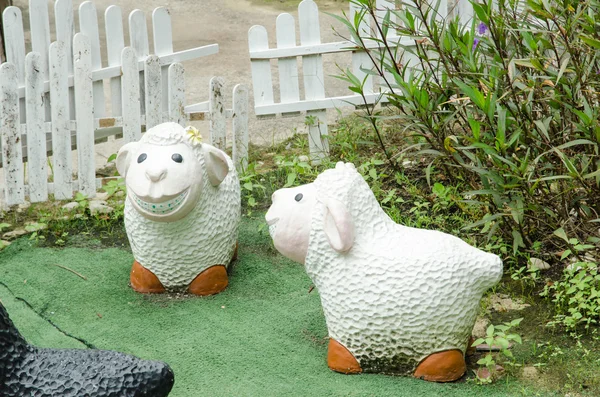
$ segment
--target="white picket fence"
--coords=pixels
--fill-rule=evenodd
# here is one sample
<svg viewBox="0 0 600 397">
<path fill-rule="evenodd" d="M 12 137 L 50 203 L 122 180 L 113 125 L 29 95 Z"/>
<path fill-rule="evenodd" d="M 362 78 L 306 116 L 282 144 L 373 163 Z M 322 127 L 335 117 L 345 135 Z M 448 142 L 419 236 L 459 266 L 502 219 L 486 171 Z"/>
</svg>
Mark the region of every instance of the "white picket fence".
<svg viewBox="0 0 600 397">
<path fill-rule="evenodd" d="M 112 135 L 123 134 L 124 143 L 140 138 L 142 131 L 165 121 L 174 121 L 183 125 L 194 120 L 210 120 L 210 143 L 224 149 L 227 130 L 227 119 L 231 119 L 233 127 L 233 156 L 239 168 L 247 164 L 248 130 L 248 89 L 240 84 L 234 88 L 232 109 L 227 109 L 224 102 L 222 78 L 213 78 L 210 83 L 208 101 L 185 106 L 184 68 L 179 62 L 216 53 L 219 49 L 216 44 L 173 53 L 170 15 L 165 8 L 156 8 L 152 14 L 155 56 L 149 54 L 146 18 L 139 9 L 129 15 L 130 47 L 125 47 L 120 7 L 110 6 L 105 12 L 108 66 L 102 66 L 97 14 L 92 2 L 84 2 L 79 9 L 80 32 L 75 35 L 71 0 L 57 0 L 55 4 L 56 41 L 51 43 L 47 4 L 46 0 L 30 0 L 31 52 L 26 53 L 21 9 L 14 7 L 6 8 L 3 17 L 8 61 L 0 66 L 0 96 L 2 111 L 0 115 L 0 162 L 4 169 L 4 182 L 0 189 L 0 206 L 4 207 L 23 203 L 27 195 L 31 202 L 45 201 L 51 193 L 57 199 L 70 199 L 77 190 L 93 198 L 101 181 L 95 178 L 94 144 Z M 78 151 L 77 179 L 73 180 L 70 151 L 76 147 Z M 110 112 L 107 112 L 103 81 L 110 80 Z M 47 157 L 52 154 L 52 182 L 48 182 Z"/>
<path fill-rule="evenodd" d="M 270 48 L 267 29 L 259 24 L 250 28 L 248 35 L 251 64 L 255 110 L 257 116 L 297 114 L 302 111 L 313 120 L 309 125 L 309 147 L 311 159 L 316 162 L 328 154 L 327 131 L 327 109 L 361 105 L 374 103 L 383 99 L 381 95 L 385 90 L 373 76 L 364 71 L 374 68 L 372 62 L 366 52 L 358 50 L 356 44 L 350 41 L 322 43 L 320 37 L 320 16 L 317 4 L 312 0 L 303 0 L 298 7 L 298 14 L 300 37 L 300 45 L 297 44 L 295 18 L 289 13 L 281 13 L 276 20 L 276 48 Z M 338 96 L 327 95 L 323 70 L 323 55 L 352 52 L 350 71 L 361 80 L 365 79 L 364 88 L 365 98 L 358 94 Z M 453 1 L 441 0 L 437 3 L 439 19 L 458 15 L 463 24 L 469 23 L 473 16 L 473 8 L 468 0 Z M 380 32 L 371 30 L 373 22 L 365 17 L 359 29 L 359 33 L 369 48 L 379 48 L 381 43 L 368 39 L 373 34 L 380 39 Z M 415 38 L 399 36 L 394 29 L 389 29 L 386 38 L 387 43 L 393 48 L 400 47 L 404 48 L 414 46 Z M 376 17 L 380 25 L 387 12 L 396 8 L 396 0 L 376 0 Z M 271 60 L 277 60 L 280 101 L 275 103 L 274 96 Z M 418 67 L 418 58 L 411 53 L 400 50 L 402 64 Z M 299 58 L 301 58 L 304 98 L 300 99 Z M 355 4 L 350 3 L 349 21 L 354 21 L 354 16 L 359 10 Z M 391 22 L 396 23 L 394 13 L 390 13 Z M 403 1 L 410 5 L 412 1 Z"/>
</svg>

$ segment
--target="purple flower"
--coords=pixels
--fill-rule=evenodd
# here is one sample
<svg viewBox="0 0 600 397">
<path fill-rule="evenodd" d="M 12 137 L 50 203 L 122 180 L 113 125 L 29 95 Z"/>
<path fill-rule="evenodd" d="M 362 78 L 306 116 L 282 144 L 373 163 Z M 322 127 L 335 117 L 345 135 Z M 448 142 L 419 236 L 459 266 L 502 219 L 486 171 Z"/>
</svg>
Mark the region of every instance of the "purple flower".
<svg viewBox="0 0 600 397">
<path fill-rule="evenodd" d="M 483 35 L 487 33 L 488 27 L 485 23 L 481 22 L 480 23 L 477 28 L 477 31 L 479 35 Z"/>
<path fill-rule="evenodd" d="M 472 50 L 472 51 L 476 51 L 475 50 L 477 47 L 480 41 L 480 39 L 476 38 L 475 38 L 473 43 Z"/>
</svg>

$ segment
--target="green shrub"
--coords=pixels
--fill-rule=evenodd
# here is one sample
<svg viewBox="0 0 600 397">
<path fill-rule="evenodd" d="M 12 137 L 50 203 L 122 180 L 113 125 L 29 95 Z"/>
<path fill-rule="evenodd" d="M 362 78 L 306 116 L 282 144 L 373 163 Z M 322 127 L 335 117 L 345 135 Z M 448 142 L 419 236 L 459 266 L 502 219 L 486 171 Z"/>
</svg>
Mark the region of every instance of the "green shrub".
<svg viewBox="0 0 600 397">
<path fill-rule="evenodd" d="M 600 318 L 600 275 L 598 272 L 597 264 L 585 262 L 574 263 L 570 268 L 565 270 L 561 280 L 546 286 L 541 295 L 551 298 L 557 313 L 554 319 L 549 325 L 561 325 L 570 330 L 574 331 L 579 327 L 583 327 L 587 330 L 593 325 L 597 325 Z"/>
<path fill-rule="evenodd" d="M 392 116 L 374 105 L 366 106 L 365 116 L 372 124 L 380 150 L 392 167 L 401 168 L 380 130 L 392 119 L 403 126 L 406 147 L 420 157 L 427 157 L 426 177 L 430 180 L 434 170 L 444 174 L 454 186 L 470 186 L 470 191 L 463 191 L 466 203 L 483 216 L 470 227 L 482 227 L 490 237 L 495 234 L 512 243 L 512 253 L 538 250 L 542 241 L 546 247 L 567 249 L 567 244 L 552 233 L 560 228 L 582 241 L 600 212 L 600 159 L 598 155 L 600 136 L 600 13 L 600 2 L 596 0 L 583 1 L 499 0 L 494 8 L 491 1 L 474 3 L 475 19 L 469 26 L 462 25 L 457 18 L 441 19 L 429 1 L 417 0 L 376 20 L 371 26 L 378 36 L 359 28 L 361 21 L 377 14 L 374 0 L 350 0 L 362 10 L 352 20 L 341 18 L 350 31 L 350 39 L 359 47 L 364 48 L 377 65 L 369 73 L 378 76 L 387 91 L 383 96 L 395 110 Z M 400 36 L 415 37 L 414 45 L 395 48 L 389 40 L 380 38 L 394 28 Z M 349 70 L 338 76 L 347 81 L 352 92 L 364 93 L 364 82 Z M 414 54 L 419 61 L 410 63 L 399 56 L 402 52 Z"/>
</svg>

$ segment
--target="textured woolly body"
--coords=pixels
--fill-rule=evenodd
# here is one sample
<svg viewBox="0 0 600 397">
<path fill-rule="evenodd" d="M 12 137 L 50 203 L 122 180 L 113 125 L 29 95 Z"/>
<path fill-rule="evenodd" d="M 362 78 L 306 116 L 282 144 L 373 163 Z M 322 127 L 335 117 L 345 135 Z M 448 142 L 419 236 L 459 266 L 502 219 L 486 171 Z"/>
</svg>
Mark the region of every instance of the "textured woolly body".
<svg viewBox="0 0 600 397">
<path fill-rule="evenodd" d="M 305 262 L 306 270 L 319 291 L 330 337 L 344 345 L 359 362 L 363 371 L 405 374 L 412 374 L 418 363 L 432 353 L 458 348 L 464 353 L 473 327 L 482 293 L 498 282 L 502 274 L 502 261 L 496 256 L 472 247 L 458 238 L 441 232 L 412 228 L 396 224 L 381 209 L 368 185 L 356 171 L 347 167 L 340 167 L 324 172 L 316 178 L 317 204 L 313 213 L 308 252 Z M 355 238 L 353 246 L 347 253 L 338 253 L 331 248 L 324 231 L 325 199 L 341 200 L 351 214 L 355 228 Z"/>
<path fill-rule="evenodd" d="M 141 215 L 134 207 L 131 201 L 132 197 L 128 194 L 125 205 L 125 226 L 134 257 L 142 265 L 156 275 L 164 287 L 171 290 L 185 288 L 203 271 L 215 265 L 229 265 L 235 250 L 241 213 L 239 180 L 233 163 L 228 156 L 229 173 L 218 186 L 213 186 L 209 181 L 205 165 L 205 154 L 203 144 L 194 146 L 193 150 L 202 171 L 201 186 L 198 202 L 192 211 L 181 220 L 173 222 L 159 222 L 150 220 Z M 165 137 L 145 134 L 141 141 L 159 145 L 172 144 L 174 138 L 184 143 L 185 137 L 169 136 Z"/>
<path fill-rule="evenodd" d="M 0 303 L 0 397 L 21 397 L 28 396 L 51 397 L 57 396 L 66 397 L 92 396 L 99 397 L 133 397 L 150 396 L 159 397 L 168 395 L 174 383 L 174 377 L 170 368 L 164 363 L 153 361 L 146 361 L 119 352 L 99 350 L 57 349 L 42 349 L 27 344 L 13 324 L 3 306 Z"/>
</svg>

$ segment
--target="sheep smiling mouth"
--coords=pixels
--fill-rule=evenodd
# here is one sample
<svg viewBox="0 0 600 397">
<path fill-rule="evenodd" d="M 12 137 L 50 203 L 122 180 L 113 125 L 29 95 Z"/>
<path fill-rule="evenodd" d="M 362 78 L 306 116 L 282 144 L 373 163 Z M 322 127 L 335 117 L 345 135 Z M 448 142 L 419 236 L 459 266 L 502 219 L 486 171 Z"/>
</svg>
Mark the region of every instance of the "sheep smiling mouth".
<svg viewBox="0 0 600 397">
<path fill-rule="evenodd" d="M 279 218 L 274 218 L 272 219 L 267 221 L 267 224 L 269 228 L 269 233 L 272 238 L 274 237 L 276 229 L 276 224 L 279 220 Z"/>
<path fill-rule="evenodd" d="M 168 214 L 174 212 L 184 202 L 189 190 L 185 190 L 185 191 L 174 197 L 166 201 L 160 202 L 148 202 L 143 200 L 134 194 L 132 195 L 138 207 L 143 210 L 151 213 L 159 215 Z"/>
</svg>

